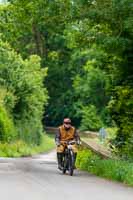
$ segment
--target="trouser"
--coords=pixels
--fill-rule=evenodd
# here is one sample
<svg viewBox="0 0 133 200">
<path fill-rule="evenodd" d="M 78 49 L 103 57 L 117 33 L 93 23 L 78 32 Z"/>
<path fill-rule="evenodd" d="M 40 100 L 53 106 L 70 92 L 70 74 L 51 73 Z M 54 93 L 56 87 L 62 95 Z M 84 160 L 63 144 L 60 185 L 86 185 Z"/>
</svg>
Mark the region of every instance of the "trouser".
<svg viewBox="0 0 133 200">
<path fill-rule="evenodd" d="M 57 153 L 63 153 L 65 149 L 65 145 L 61 144 L 61 145 L 57 147 Z M 71 144 L 73 152 L 76 153 L 77 153 L 78 149 L 77 150 L 77 146 L 78 145 L 74 144 L 72 146 Z"/>
<path fill-rule="evenodd" d="M 63 157 L 63 153 L 57 153 L 58 168 L 61 169 L 62 167 Z"/>
</svg>

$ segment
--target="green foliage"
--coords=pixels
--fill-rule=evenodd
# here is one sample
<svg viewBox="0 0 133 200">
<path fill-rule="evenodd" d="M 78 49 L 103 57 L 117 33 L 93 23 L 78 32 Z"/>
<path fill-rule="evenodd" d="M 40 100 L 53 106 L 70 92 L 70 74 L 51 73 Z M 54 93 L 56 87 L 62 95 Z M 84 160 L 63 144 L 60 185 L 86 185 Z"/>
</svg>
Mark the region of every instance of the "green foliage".
<svg viewBox="0 0 133 200">
<path fill-rule="evenodd" d="M 39 106 L 40 99 L 45 102 L 42 92 L 37 89 L 38 96 L 32 93 L 35 88 L 36 81 L 40 75 L 34 72 L 36 79 L 32 73 L 24 73 L 24 68 L 27 70 L 28 65 L 33 66 L 34 60 L 38 59 L 36 56 L 29 59 L 29 55 L 36 54 L 42 58 L 41 64 L 48 67 L 48 75 L 45 83 L 48 89 L 50 98 L 44 118 L 48 125 L 57 125 L 62 122 L 62 118 L 67 116 L 71 117 L 74 122 L 78 127 L 83 119 L 80 113 L 84 113 L 85 118 L 89 117 L 88 106 L 93 105 L 96 111 L 96 118 L 100 119 L 104 125 L 114 125 L 118 127 L 117 136 L 115 140 L 115 144 L 118 149 L 119 154 L 124 154 L 125 158 L 132 152 L 132 134 L 133 130 L 132 123 L 132 90 L 133 70 L 132 66 L 133 36 L 133 24 L 132 15 L 133 11 L 132 0 L 95 0 L 90 1 L 84 0 L 61 0 L 52 1 L 42 0 L 35 0 L 27 1 L 13 0 L 8 4 L 0 6 L 0 28 L 1 36 L 4 41 L 8 41 L 15 50 L 20 53 L 23 58 L 28 58 L 25 62 L 21 57 L 2 54 L 1 59 L 5 59 L 4 55 L 6 55 L 7 63 L 2 61 L 5 69 L 0 76 L 5 77 L 0 82 L 8 94 L 6 99 L 7 103 L 5 107 L 8 112 L 13 113 L 13 119 L 19 126 L 19 133 L 21 136 L 21 124 L 24 123 L 25 133 L 30 131 L 27 129 L 27 124 L 36 124 L 35 130 L 41 130 L 38 119 L 42 114 L 42 102 Z M 15 66 L 21 66 L 20 68 L 14 67 L 12 73 L 9 67 L 9 63 L 14 63 Z M 30 88 L 33 80 L 35 87 Z M 13 56 L 16 61 L 15 64 L 12 59 Z M 4 80 L 8 80 L 5 86 Z M 9 70 L 9 74 L 5 71 Z M 39 116 L 35 119 L 35 115 Z M 45 97 L 47 96 L 45 91 Z"/>
<path fill-rule="evenodd" d="M 10 142 L 14 140 L 16 136 L 16 131 L 14 126 L 13 121 L 4 107 L 4 105 L 3 107 L 0 103 L 0 141 L 5 141 Z"/>
<path fill-rule="evenodd" d="M 124 161 L 109 159 L 106 160 L 101 158 L 97 155 L 93 153 L 89 150 L 83 150 L 78 153 L 77 162 L 77 167 L 78 167 L 83 170 L 87 170 L 90 173 L 106 178 L 113 180 L 122 182 L 131 186 L 133 186 L 133 164 L 128 162 Z"/>
<path fill-rule="evenodd" d="M 83 130 L 87 130 L 98 131 L 103 125 L 102 121 L 98 115 L 96 111 L 96 110 L 95 106 L 91 105 L 89 106 L 85 106 L 82 108 L 81 115 L 82 119 L 81 121 L 81 125 L 80 129 Z"/>
<path fill-rule="evenodd" d="M 78 156 L 76 160 L 76 166 L 83 170 L 87 170 L 88 169 L 88 165 L 89 159 L 92 155 L 92 152 L 90 151 L 83 150 L 79 152 L 78 151 Z"/>
<path fill-rule="evenodd" d="M 116 96 L 110 101 L 109 108 L 111 111 L 112 116 L 116 123 L 119 128 L 117 132 L 117 134 L 116 138 L 113 142 L 118 149 L 119 155 L 126 159 L 128 158 L 132 159 L 133 157 L 133 125 L 132 121 L 133 115 L 133 90 L 131 86 L 124 86 L 120 87 L 117 87 L 116 92 L 115 90 Z"/>
<path fill-rule="evenodd" d="M 105 114 L 105 108 L 107 104 L 108 100 L 108 97 L 106 93 L 106 89 L 108 88 L 109 81 L 107 75 L 100 69 L 98 67 L 100 64 L 99 60 L 94 60 L 93 57 L 95 55 L 93 51 L 93 53 L 92 60 L 89 60 L 86 64 L 83 69 L 84 69 L 83 74 L 79 75 L 76 75 L 73 86 L 78 99 L 77 101 L 77 105 L 83 105 L 79 107 L 79 112 L 77 108 L 77 110 L 81 115 L 81 125 L 82 129 L 98 130 L 103 124 L 103 122 L 107 123 L 108 117 L 108 112 Z"/>
<path fill-rule="evenodd" d="M 119 1 L 112 0 L 110 1 L 104 1 L 98 0 L 93 4 L 88 5 L 88 9 L 86 9 L 87 2 L 84 4 L 80 4 L 81 8 L 85 10 L 84 15 L 81 14 L 82 18 L 81 22 L 76 25 L 74 22 L 72 29 L 75 27 L 75 33 L 73 30 L 71 34 L 75 45 L 79 48 L 86 48 L 91 49 L 95 46 L 97 47 L 94 52 L 93 55 L 96 61 L 98 60 L 98 66 L 109 78 L 109 87 L 105 88 L 106 94 L 110 97 L 109 108 L 111 117 L 112 115 L 113 122 L 118 128 L 117 135 L 114 143 L 117 148 L 119 154 L 126 159 L 132 159 L 132 137 L 133 133 L 132 120 L 133 109 L 132 103 L 133 95 L 132 86 L 133 73 L 132 62 L 132 52 L 133 42 L 132 38 L 133 34 L 131 26 L 133 25 L 132 17 L 133 9 L 131 0 Z M 81 87 L 83 92 L 80 91 L 81 98 L 83 103 L 82 95 L 87 94 L 83 86 L 84 82 L 79 81 L 79 87 Z M 100 56 L 99 49 L 101 50 L 103 56 Z M 84 76 L 81 72 L 80 79 Z M 87 80 L 84 77 L 83 80 Z M 68 33 L 67 36 L 68 39 Z"/>
<path fill-rule="evenodd" d="M 84 74 L 80 75 L 77 75 L 74 80 L 74 89 L 75 89 L 80 101 L 84 103 L 82 104 L 86 104 L 90 103 L 96 106 L 98 110 L 102 110 L 106 105 L 108 97 L 106 95 L 106 90 L 108 83 L 107 77 L 105 73 L 95 66 L 99 65 L 99 61 L 93 60 L 89 60 L 84 67 Z"/>
<path fill-rule="evenodd" d="M 107 136 L 107 137 L 109 140 L 117 138 L 116 137 L 118 129 L 116 127 L 112 127 L 110 128 L 106 128 Z"/>
<path fill-rule="evenodd" d="M 2 134 L 8 134 L 13 137 L 13 134 L 10 128 L 14 126 L 17 131 L 17 135 L 16 138 L 23 139 L 27 142 L 32 143 L 39 144 L 41 136 L 42 131 L 42 127 L 41 122 L 44 109 L 44 105 L 46 105 L 47 101 L 47 91 L 44 87 L 43 82 L 47 72 L 47 69 L 41 69 L 40 64 L 40 57 L 33 55 L 29 59 L 23 60 L 20 55 L 14 52 L 7 43 L 0 42 L 0 78 L 1 92 L 2 90 L 1 97 L 2 106 L 1 111 L 1 127 L 3 126 L 2 131 L 1 129 Z M 4 141 L 10 140 L 5 135 Z M 9 115 L 13 116 L 11 122 Z"/>
<path fill-rule="evenodd" d="M 0 143 L 0 157 L 13 157 L 30 156 L 38 153 L 45 152 L 46 152 L 54 148 L 55 146 L 53 136 L 50 136 L 45 134 L 45 135 L 42 136 L 40 145 L 34 145 L 30 144 L 30 145 L 21 140 L 18 140 L 14 142 L 9 144 L 10 143 Z"/>
</svg>

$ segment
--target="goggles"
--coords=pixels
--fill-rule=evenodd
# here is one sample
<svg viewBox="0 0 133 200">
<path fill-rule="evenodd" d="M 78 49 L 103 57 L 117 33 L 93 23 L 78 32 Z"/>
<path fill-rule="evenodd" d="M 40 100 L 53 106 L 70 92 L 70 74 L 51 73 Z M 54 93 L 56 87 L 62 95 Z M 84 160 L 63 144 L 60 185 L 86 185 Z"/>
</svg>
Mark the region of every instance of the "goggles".
<svg viewBox="0 0 133 200">
<path fill-rule="evenodd" d="M 65 122 L 63 123 L 69 125 L 70 124 L 71 126 L 71 122 Z"/>
</svg>

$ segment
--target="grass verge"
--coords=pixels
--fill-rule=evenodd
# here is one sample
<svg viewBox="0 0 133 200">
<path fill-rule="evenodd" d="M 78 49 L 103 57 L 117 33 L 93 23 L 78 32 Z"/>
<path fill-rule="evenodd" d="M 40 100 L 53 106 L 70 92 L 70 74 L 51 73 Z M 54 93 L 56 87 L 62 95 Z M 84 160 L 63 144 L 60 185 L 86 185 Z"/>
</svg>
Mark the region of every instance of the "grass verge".
<svg viewBox="0 0 133 200">
<path fill-rule="evenodd" d="M 34 155 L 39 153 L 46 152 L 53 149 L 55 146 L 54 140 L 54 136 L 52 135 L 46 135 L 46 134 L 42 136 L 42 140 L 41 144 L 37 146 L 38 145 L 31 145 L 27 144 L 24 142 L 20 140 L 21 141 L 16 141 L 16 142 L 11 144 L 5 143 L 0 143 L 0 157 L 21 157 Z"/>
<path fill-rule="evenodd" d="M 95 154 L 91 151 L 87 149 L 82 149 L 84 150 L 80 150 L 78 154 L 76 164 L 78 168 L 88 171 L 90 173 L 94 174 L 98 176 L 103 177 L 108 179 L 117 181 L 122 182 L 130 186 L 133 186 L 133 163 L 128 162 L 119 160 L 107 159 L 106 160 Z"/>
</svg>

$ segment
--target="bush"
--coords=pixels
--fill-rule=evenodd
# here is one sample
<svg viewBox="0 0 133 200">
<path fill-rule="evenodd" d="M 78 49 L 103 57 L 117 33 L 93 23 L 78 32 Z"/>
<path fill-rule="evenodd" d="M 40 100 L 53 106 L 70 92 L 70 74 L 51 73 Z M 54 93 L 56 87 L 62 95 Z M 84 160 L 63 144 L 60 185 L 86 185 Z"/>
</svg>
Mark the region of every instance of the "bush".
<svg viewBox="0 0 133 200">
<path fill-rule="evenodd" d="M 115 127 L 109 127 L 111 128 L 106 128 L 107 136 L 108 139 L 111 140 L 115 138 L 117 133 L 117 128 Z"/>
<path fill-rule="evenodd" d="M 16 131 L 12 120 L 8 113 L 4 107 L 5 106 L 0 105 L 0 139 L 1 141 L 5 141 L 10 142 L 14 140 L 16 136 Z"/>
<path fill-rule="evenodd" d="M 17 131 L 16 140 L 22 140 L 30 144 L 37 144 L 37 145 L 41 143 L 41 135 L 43 130 L 42 125 L 42 121 L 45 105 L 46 107 L 48 96 L 47 91 L 44 85 L 44 80 L 47 74 L 47 69 L 41 69 L 40 61 L 40 57 L 35 55 L 30 56 L 27 60 L 23 60 L 21 56 L 14 52 L 7 43 L 3 43 L 0 39 L 0 86 L 1 84 L 0 90 L 1 94 L 0 101 L 3 106 L 2 110 L 0 114 L 0 127 L 1 131 L 0 132 L 1 136 L 0 140 L 7 142 L 9 142 L 12 136 L 14 138 L 14 134 L 13 125 Z"/>
<path fill-rule="evenodd" d="M 109 107 L 112 117 L 118 127 L 117 133 L 115 138 L 113 141 L 113 143 L 117 149 L 118 154 L 122 157 L 122 158 L 127 159 L 127 158 L 133 161 L 133 125 L 132 121 L 133 115 L 133 87 L 131 86 L 117 86 L 115 90 L 115 95 L 110 102 L 108 107 Z"/>
<path fill-rule="evenodd" d="M 108 160 L 103 159 L 99 156 L 93 153 L 89 150 L 85 150 L 87 149 L 79 151 L 76 164 L 80 169 L 89 171 L 89 172 L 98 176 L 99 176 L 113 180 L 119 181 L 129 185 L 132 186 L 133 186 L 133 163 L 128 162 L 119 160 L 108 159 Z"/>
<path fill-rule="evenodd" d="M 90 151 L 82 150 L 84 151 L 81 151 L 78 155 L 76 162 L 77 167 L 81 168 L 79 169 L 87 170 L 88 168 L 88 164 L 90 160 L 89 158 L 92 156 L 92 152 Z"/>
<path fill-rule="evenodd" d="M 89 105 L 91 106 L 84 106 L 82 112 L 82 116 L 81 125 L 80 129 L 84 131 L 85 130 L 89 130 L 96 131 L 100 129 L 103 125 L 103 124 L 100 118 L 97 113 L 96 109 L 94 105 Z"/>
<path fill-rule="evenodd" d="M 39 153 L 48 151 L 54 148 L 55 146 L 54 141 L 52 136 L 44 135 L 43 135 L 41 139 L 41 144 L 39 145 L 30 145 L 21 140 L 16 141 L 9 144 L 10 143 L 0 143 L 0 157 L 14 157 L 29 156 Z"/>
</svg>

